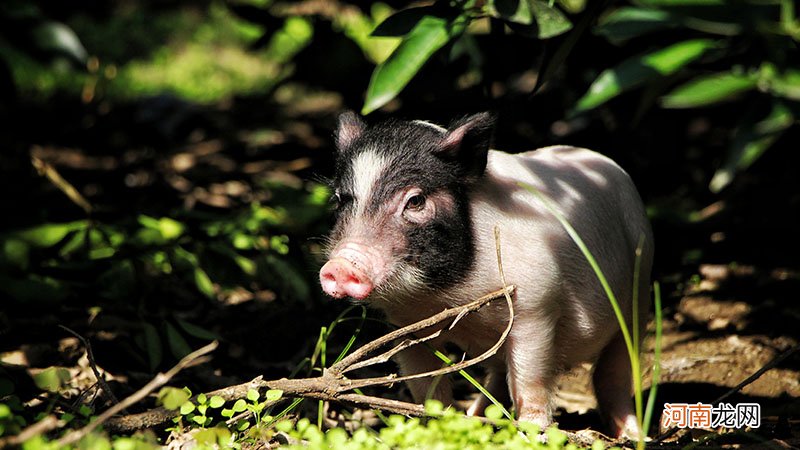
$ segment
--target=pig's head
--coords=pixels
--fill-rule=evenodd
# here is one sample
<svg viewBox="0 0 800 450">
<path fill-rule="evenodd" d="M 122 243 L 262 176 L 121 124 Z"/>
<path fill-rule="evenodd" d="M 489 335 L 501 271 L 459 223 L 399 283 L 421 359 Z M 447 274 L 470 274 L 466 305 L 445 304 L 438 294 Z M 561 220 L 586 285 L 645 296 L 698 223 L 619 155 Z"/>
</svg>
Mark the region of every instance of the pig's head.
<svg viewBox="0 0 800 450">
<path fill-rule="evenodd" d="M 391 299 L 403 294 L 413 294 L 425 289 L 442 289 L 463 279 L 471 269 L 474 251 L 468 197 L 472 185 L 480 180 L 485 171 L 494 118 L 488 113 L 472 115 L 455 122 L 448 129 L 420 121 L 390 121 L 368 126 L 353 112 L 341 114 L 335 136 L 337 152 L 334 183 L 335 224 L 329 239 L 327 263 L 320 270 L 320 280 L 323 290 L 334 298 L 350 297 L 359 300 Z"/>
</svg>

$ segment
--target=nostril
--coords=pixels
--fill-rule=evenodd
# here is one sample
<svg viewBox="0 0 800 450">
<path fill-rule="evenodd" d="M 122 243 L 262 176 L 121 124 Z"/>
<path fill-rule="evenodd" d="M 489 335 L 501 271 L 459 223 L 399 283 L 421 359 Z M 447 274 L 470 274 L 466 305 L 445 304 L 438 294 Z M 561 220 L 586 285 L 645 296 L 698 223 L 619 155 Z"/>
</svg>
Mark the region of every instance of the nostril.
<svg viewBox="0 0 800 450">
<path fill-rule="evenodd" d="M 323 281 L 336 281 L 336 279 L 335 275 L 333 271 L 326 271 L 321 274 Z"/>
</svg>

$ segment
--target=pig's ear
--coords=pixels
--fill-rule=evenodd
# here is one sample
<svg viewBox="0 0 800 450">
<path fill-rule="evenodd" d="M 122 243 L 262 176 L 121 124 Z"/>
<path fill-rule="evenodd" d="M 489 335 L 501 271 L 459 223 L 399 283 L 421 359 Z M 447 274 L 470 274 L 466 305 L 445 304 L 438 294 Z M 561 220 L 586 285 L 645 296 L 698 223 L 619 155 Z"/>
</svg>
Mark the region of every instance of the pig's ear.
<svg viewBox="0 0 800 450">
<path fill-rule="evenodd" d="M 336 147 L 340 152 L 346 149 L 362 134 L 366 127 L 365 123 L 357 114 L 352 111 L 345 111 L 338 116 L 338 125 L 335 134 Z"/>
<path fill-rule="evenodd" d="M 440 155 L 447 159 L 457 162 L 467 176 L 480 177 L 485 170 L 487 162 L 487 156 L 493 132 L 495 120 L 494 115 L 488 112 L 483 112 L 468 116 L 454 122 L 449 128 L 440 145 Z"/>
</svg>

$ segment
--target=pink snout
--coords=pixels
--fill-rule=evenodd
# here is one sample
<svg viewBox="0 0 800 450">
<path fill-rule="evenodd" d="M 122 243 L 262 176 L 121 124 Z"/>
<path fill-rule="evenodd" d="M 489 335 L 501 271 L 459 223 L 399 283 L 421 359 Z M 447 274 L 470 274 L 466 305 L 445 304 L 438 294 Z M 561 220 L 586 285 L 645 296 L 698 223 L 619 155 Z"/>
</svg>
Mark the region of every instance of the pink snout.
<svg viewBox="0 0 800 450">
<path fill-rule="evenodd" d="M 346 259 L 339 257 L 330 260 L 324 265 L 320 271 L 320 280 L 323 290 L 329 295 L 335 298 L 342 298 L 348 296 L 360 300 L 365 298 L 369 295 L 373 288 L 373 284 L 368 275 Z"/>
</svg>

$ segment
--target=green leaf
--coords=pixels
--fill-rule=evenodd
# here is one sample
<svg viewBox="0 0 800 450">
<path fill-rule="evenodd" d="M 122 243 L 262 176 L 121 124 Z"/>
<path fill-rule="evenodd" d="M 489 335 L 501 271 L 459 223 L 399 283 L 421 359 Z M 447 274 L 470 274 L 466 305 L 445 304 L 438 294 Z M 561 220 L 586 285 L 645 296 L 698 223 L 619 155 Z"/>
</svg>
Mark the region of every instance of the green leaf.
<svg viewBox="0 0 800 450">
<path fill-rule="evenodd" d="M 794 70 L 790 69 L 783 73 L 772 77 L 769 83 L 769 91 L 774 95 L 792 100 L 800 101 L 800 70 Z"/>
<path fill-rule="evenodd" d="M 191 420 L 197 424 L 203 427 L 208 419 L 208 418 L 202 415 L 195 415 L 197 416 L 193 416 Z"/>
<path fill-rule="evenodd" d="M 72 231 L 85 229 L 88 225 L 88 221 L 77 221 L 73 222 L 56 224 L 44 224 L 18 232 L 12 233 L 13 236 L 26 242 L 32 246 L 43 248 L 48 248 L 53 246 L 60 242 Z"/>
<path fill-rule="evenodd" d="M 224 408 L 223 408 L 220 413 L 221 416 L 223 417 L 230 418 L 233 416 L 234 412 L 232 409 Z"/>
<path fill-rule="evenodd" d="M 715 42 L 707 39 L 696 39 L 677 43 L 662 49 L 628 59 L 613 68 L 604 70 L 592 84 L 586 94 L 577 102 L 576 111 L 584 111 L 593 109 L 624 92 L 645 83 L 649 80 L 673 74 L 704 54 L 708 49 L 715 47 Z"/>
<path fill-rule="evenodd" d="M 173 410 L 177 409 L 183 405 L 190 398 L 190 394 L 186 390 L 172 387 L 163 387 L 158 394 L 158 403 L 165 407 L 166 409 Z"/>
<path fill-rule="evenodd" d="M 531 11 L 530 2 L 527 0 L 495 0 L 489 4 L 489 14 L 494 17 L 502 19 L 511 22 L 525 25 L 529 25 L 533 23 L 533 15 Z"/>
<path fill-rule="evenodd" d="M 619 42 L 653 32 L 680 26 L 680 20 L 670 13 L 666 11 L 656 9 L 629 7 L 622 7 L 612 12 L 600 20 L 594 31 L 597 34 L 605 37 L 613 42 Z"/>
<path fill-rule="evenodd" d="M 217 334 L 202 327 L 193 324 L 176 317 L 175 320 L 178 325 L 189 335 L 200 339 L 211 340 L 219 340 L 220 338 Z"/>
<path fill-rule="evenodd" d="M 194 272 L 194 280 L 195 284 L 199 291 L 209 298 L 215 298 L 215 292 L 214 285 L 205 271 L 199 267 L 195 267 Z"/>
<path fill-rule="evenodd" d="M 455 36 L 461 33 L 464 28 L 463 19 L 452 22 L 442 18 L 425 15 L 403 39 L 401 43 L 388 59 L 376 67 L 372 75 L 367 91 L 366 98 L 362 113 L 366 115 L 384 105 L 394 98 L 408 83 L 434 53 L 446 44 Z"/>
<path fill-rule="evenodd" d="M 176 359 L 182 358 L 191 352 L 192 350 L 188 343 L 176 328 L 171 324 L 167 322 L 165 324 L 166 337 L 172 354 Z"/>
<path fill-rule="evenodd" d="M 167 217 L 156 219 L 152 217 L 144 215 L 141 215 L 137 218 L 140 224 L 150 229 L 158 231 L 161 237 L 165 240 L 172 240 L 181 236 L 185 230 L 185 226 L 181 223 Z"/>
<path fill-rule="evenodd" d="M 28 269 L 30 261 L 29 257 L 30 245 L 21 239 L 11 238 L 2 242 L 2 261 L 10 263 L 13 266 L 24 271 Z"/>
<path fill-rule="evenodd" d="M 175 239 L 183 234 L 185 227 L 183 224 L 172 219 L 167 217 L 163 217 L 159 219 L 158 224 L 159 230 L 166 239 L 170 240 Z"/>
<path fill-rule="evenodd" d="M 196 400 L 198 404 L 205 404 L 209 401 L 206 395 L 207 394 L 201 393 L 197 395 Z"/>
<path fill-rule="evenodd" d="M 195 410 L 195 404 L 190 401 L 185 401 L 180 407 L 180 414 L 183 415 L 187 415 L 191 413 Z"/>
<path fill-rule="evenodd" d="M 33 375 L 34 382 L 38 388 L 53 393 L 57 393 L 66 382 L 70 380 L 70 375 L 67 369 L 60 367 L 50 367 L 37 374 Z"/>
<path fill-rule="evenodd" d="M 406 35 L 411 32 L 418 23 L 426 16 L 435 16 L 435 9 L 430 6 L 422 6 L 409 8 L 399 11 L 387 18 L 382 22 L 372 31 L 371 36 L 378 37 L 401 37 Z"/>
<path fill-rule="evenodd" d="M 224 405 L 225 401 L 221 396 L 215 395 L 209 399 L 209 407 L 214 408 L 214 409 L 219 408 Z"/>
<path fill-rule="evenodd" d="M 161 339 L 155 326 L 149 323 L 143 323 L 143 329 L 145 348 L 147 354 L 150 370 L 153 371 L 161 364 L 163 357 Z"/>
<path fill-rule="evenodd" d="M 269 402 L 273 402 L 279 400 L 282 396 L 284 391 L 276 389 L 271 389 L 266 392 L 266 400 Z"/>
<path fill-rule="evenodd" d="M 541 39 L 547 39 L 564 33 L 568 31 L 572 28 L 572 24 L 563 13 L 554 7 L 549 6 L 547 2 L 542 0 L 529 0 L 531 9 L 538 27 L 538 37 Z"/>
<path fill-rule="evenodd" d="M 557 0 L 557 3 L 567 12 L 571 14 L 576 14 L 582 12 L 586 8 L 587 4 L 587 0 Z"/>
<path fill-rule="evenodd" d="M 234 412 L 238 413 L 246 410 L 247 404 L 244 399 L 239 399 L 234 403 L 233 408 L 232 408 Z"/>
<path fill-rule="evenodd" d="M 248 400 L 252 402 L 256 402 L 259 398 L 259 396 L 260 396 L 258 391 L 254 389 L 249 389 L 246 396 Z"/>
<path fill-rule="evenodd" d="M 708 188 L 713 192 L 719 192 L 730 183 L 737 172 L 744 170 L 756 161 L 794 122 L 794 117 L 789 109 L 782 102 L 774 102 L 770 111 L 765 117 L 760 118 L 753 113 L 747 114 L 735 133 L 733 141 L 721 166 L 715 173 Z"/>
<path fill-rule="evenodd" d="M 208 405 L 204 403 L 202 403 L 197 405 L 197 409 L 198 413 L 204 416 L 206 415 L 208 407 Z"/>
<path fill-rule="evenodd" d="M 561 11 L 554 7 L 549 6 L 548 2 L 541 0 L 495 0 L 488 8 L 488 14 L 506 21 L 511 25 L 516 24 L 517 26 L 511 28 L 525 35 L 535 36 L 542 40 L 562 34 L 572 28 L 572 24 Z"/>
<path fill-rule="evenodd" d="M 691 108 L 710 105 L 734 99 L 740 93 L 755 89 L 758 78 L 754 75 L 727 73 L 717 73 L 698 77 L 676 88 L 661 98 L 661 105 L 666 108 Z"/>
</svg>

